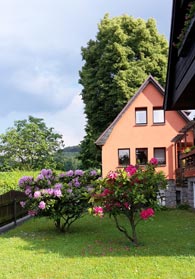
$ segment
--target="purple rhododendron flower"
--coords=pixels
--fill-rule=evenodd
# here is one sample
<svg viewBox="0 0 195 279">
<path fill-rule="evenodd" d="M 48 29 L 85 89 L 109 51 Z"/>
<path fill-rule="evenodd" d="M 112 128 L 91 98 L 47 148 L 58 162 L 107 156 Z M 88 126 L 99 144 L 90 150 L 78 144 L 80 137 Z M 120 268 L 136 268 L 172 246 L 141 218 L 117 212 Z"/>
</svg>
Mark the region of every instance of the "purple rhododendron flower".
<svg viewBox="0 0 195 279">
<path fill-rule="evenodd" d="M 94 189 L 94 188 L 89 186 L 88 188 L 87 186 L 87 190 L 90 194 Z"/>
<path fill-rule="evenodd" d="M 60 173 L 62 174 L 59 174 L 60 179 L 61 178 L 65 177 L 65 173 Z"/>
<path fill-rule="evenodd" d="M 47 190 L 46 188 L 47 194 L 52 195 L 54 194 L 54 189 L 52 188 L 48 188 Z"/>
<path fill-rule="evenodd" d="M 53 191 L 53 195 L 57 197 L 61 197 L 62 195 L 62 193 L 60 189 L 54 189 Z"/>
<path fill-rule="evenodd" d="M 75 175 L 79 176 L 83 176 L 84 173 L 85 172 L 79 169 L 77 170 L 75 170 Z"/>
<path fill-rule="evenodd" d="M 80 185 L 80 181 L 79 183 L 78 178 L 75 178 L 73 181 L 75 187 L 79 187 Z"/>
<path fill-rule="evenodd" d="M 60 183 L 56 183 L 58 184 L 55 184 L 54 188 L 57 189 L 62 189 L 63 185 Z"/>
<path fill-rule="evenodd" d="M 34 198 L 36 199 L 40 197 L 41 196 L 41 192 L 39 191 L 35 191 L 34 194 Z"/>
<path fill-rule="evenodd" d="M 49 178 L 52 176 L 52 170 L 48 169 L 43 169 L 42 168 L 41 173 L 44 177 Z"/>
<path fill-rule="evenodd" d="M 73 176 L 74 175 L 74 171 L 72 170 L 68 170 L 70 171 L 67 171 L 65 175 L 69 177 Z"/>
<path fill-rule="evenodd" d="M 39 174 L 36 179 L 36 181 L 43 180 L 44 178 L 45 177 L 41 174 Z"/>
<path fill-rule="evenodd" d="M 73 190 L 70 188 L 69 188 L 66 190 L 68 191 L 66 192 L 71 194 Z"/>
<path fill-rule="evenodd" d="M 95 170 L 91 170 L 90 173 L 91 176 L 96 176 L 97 175 L 97 171 Z"/>
<path fill-rule="evenodd" d="M 18 183 L 20 187 L 21 186 L 25 183 L 29 183 L 33 181 L 33 177 L 29 176 L 23 176 L 21 179 L 20 178 Z"/>
<path fill-rule="evenodd" d="M 20 205 L 23 209 L 25 207 L 26 203 L 25 201 L 20 201 Z"/>
<path fill-rule="evenodd" d="M 26 186 L 26 187 L 25 193 L 28 197 L 30 193 L 31 195 L 31 187 L 30 186 Z"/>
</svg>

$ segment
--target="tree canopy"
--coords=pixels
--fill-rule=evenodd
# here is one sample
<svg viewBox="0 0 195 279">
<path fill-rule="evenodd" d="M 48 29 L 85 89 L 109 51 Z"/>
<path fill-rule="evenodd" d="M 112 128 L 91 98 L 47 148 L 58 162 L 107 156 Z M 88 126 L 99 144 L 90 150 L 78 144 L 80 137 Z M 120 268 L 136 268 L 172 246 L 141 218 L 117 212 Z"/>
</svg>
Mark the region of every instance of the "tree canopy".
<svg viewBox="0 0 195 279">
<path fill-rule="evenodd" d="M 151 18 L 146 21 L 140 18 L 136 19 L 131 16 L 126 15 L 110 18 L 107 13 L 98 26 L 98 32 L 95 39 L 88 42 L 86 47 L 82 47 L 82 56 L 84 64 L 80 72 L 80 83 L 83 87 L 81 94 L 84 105 L 84 110 L 87 120 L 86 131 L 86 135 L 84 139 L 81 143 L 81 152 L 80 156 L 85 167 L 92 167 L 96 165 L 100 162 L 100 151 L 94 147 L 96 139 L 107 127 L 111 123 L 127 102 L 134 94 L 150 73 L 162 86 L 165 84 L 167 63 L 168 47 L 168 43 L 164 36 L 158 33 L 155 20 Z"/>
<path fill-rule="evenodd" d="M 5 134 L 0 134 L 0 141 L 1 163 L 5 165 L 9 168 L 30 169 L 38 169 L 46 167 L 51 167 L 55 166 L 54 157 L 55 153 L 63 146 L 62 135 L 55 133 L 53 128 L 48 128 L 42 119 L 29 116 L 27 120 L 19 120 L 14 122 L 14 127 L 8 128 Z"/>
</svg>

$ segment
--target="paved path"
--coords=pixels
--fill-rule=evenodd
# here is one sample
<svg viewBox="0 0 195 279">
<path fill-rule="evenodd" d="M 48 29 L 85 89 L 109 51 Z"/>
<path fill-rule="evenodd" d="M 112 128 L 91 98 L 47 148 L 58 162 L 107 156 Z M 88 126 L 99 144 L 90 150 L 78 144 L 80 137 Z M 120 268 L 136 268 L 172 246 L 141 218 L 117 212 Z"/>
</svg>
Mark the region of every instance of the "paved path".
<svg viewBox="0 0 195 279">
<path fill-rule="evenodd" d="M 1 234 L 7 231 L 16 227 L 16 226 L 21 224 L 31 218 L 32 217 L 28 215 L 24 217 L 17 220 L 15 225 L 15 222 L 12 222 L 1 227 L 0 228 L 0 234 Z"/>
</svg>

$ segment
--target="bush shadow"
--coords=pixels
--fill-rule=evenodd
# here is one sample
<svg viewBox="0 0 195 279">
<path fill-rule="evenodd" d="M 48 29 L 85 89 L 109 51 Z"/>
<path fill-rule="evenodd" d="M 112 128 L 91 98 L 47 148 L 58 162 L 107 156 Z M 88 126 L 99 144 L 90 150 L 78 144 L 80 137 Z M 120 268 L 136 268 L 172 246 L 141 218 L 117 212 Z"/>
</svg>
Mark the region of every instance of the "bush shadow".
<svg viewBox="0 0 195 279">
<path fill-rule="evenodd" d="M 52 253 L 57 254 L 61 257 L 67 257 L 71 258 L 78 257 L 117 257 L 146 256 L 195 256 L 195 244 L 194 240 L 195 228 L 195 213 L 181 210 L 173 210 L 171 211 L 160 212 L 152 222 L 141 223 L 137 228 L 138 238 L 141 244 L 137 247 L 133 246 L 125 237 L 125 236 L 116 229 L 114 221 L 107 217 L 101 219 L 90 216 L 85 216 L 73 224 L 69 233 L 61 233 L 56 230 L 52 221 L 45 218 L 31 219 L 21 225 L 10 231 L 1 235 L 0 238 L 8 238 L 17 237 L 22 239 L 26 244 L 18 248 L 21 249 L 44 253 Z"/>
</svg>

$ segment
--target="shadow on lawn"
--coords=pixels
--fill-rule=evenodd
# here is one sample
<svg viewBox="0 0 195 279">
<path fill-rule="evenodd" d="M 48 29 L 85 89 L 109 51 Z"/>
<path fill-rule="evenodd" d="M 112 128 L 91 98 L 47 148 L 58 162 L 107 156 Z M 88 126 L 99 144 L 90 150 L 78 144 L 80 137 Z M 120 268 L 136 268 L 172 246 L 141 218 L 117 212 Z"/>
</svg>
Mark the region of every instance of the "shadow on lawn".
<svg viewBox="0 0 195 279">
<path fill-rule="evenodd" d="M 109 218 L 104 218 L 100 219 L 90 216 L 85 217 L 73 224 L 70 233 L 64 234 L 56 231 L 52 221 L 45 219 L 32 219 L 12 230 L 0 236 L 2 238 L 6 238 L 17 237 L 22 239 L 26 244 L 16 249 L 23 249 L 27 251 L 37 251 L 37 253 L 55 253 L 62 257 L 118 257 L 141 256 L 195 256 L 195 214 L 191 212 L 175 210 L 175 211 L 162 212 L 151 222 L 142 223 L 138 227 L 138 237 L 141 242 L 140 246 L 134 247 L 116 228 L 113 221 Z"/>
</svg>

